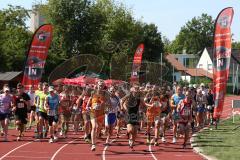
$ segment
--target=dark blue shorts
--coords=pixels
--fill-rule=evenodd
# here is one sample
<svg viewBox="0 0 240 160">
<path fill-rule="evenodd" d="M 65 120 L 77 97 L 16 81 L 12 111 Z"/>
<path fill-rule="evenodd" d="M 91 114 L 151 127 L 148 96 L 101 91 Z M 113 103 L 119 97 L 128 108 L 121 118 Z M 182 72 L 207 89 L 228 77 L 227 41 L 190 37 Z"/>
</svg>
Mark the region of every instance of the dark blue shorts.
<svg viewBox="0 0 240 160">
<path fill-rule="evenodd" d="M 9 117 L 9 113 L 1 113 L 0 116 L 0 121 L 4 121 L 5 119 L 9 119 L 10 115 Z"/>
<path fill-rule="evenodd" d="M 105 116 L 105 125 L 107 126 L 112 125 L 116 122 L 116 118 L 117 118 L 115 113 L 111 113 L 106 115 Z"/>
<path fill-rule="evenodd" d="M 203 106 L 197 106 L 197 112 L 202 113 L 206 111 L 205 107 Z"/>
</svg>

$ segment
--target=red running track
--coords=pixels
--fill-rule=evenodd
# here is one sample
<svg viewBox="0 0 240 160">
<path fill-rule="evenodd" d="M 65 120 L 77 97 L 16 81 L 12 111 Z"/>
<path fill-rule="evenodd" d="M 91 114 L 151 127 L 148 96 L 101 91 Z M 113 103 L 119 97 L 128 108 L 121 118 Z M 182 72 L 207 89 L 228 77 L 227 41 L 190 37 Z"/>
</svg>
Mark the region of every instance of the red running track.
<svg viewBox="0 0 240 160">
<path fill-rule="evenodd" d="M 170 131 L 168 131 L 166 143 L 160 143 L 160 145 L 156 147 L 151 145 L 150 146 L 146 145 L 146 136 L 144 136 L 143 132 L 140 132 L 137 140 L 135 148 L 134 146 L 135 151 L 131 151 L 128 146 L 128 142 L 123 133 L 119 139 L 113 139 L 110 146 L 104 146 L 105 139 L 99 139 L 97 143 L 97 148 L 95 152 L 90 151 L 90 144 L 86 144 L 80 136 L 84 134 L 77 135 L 73 135 L 70 131 L 68 139 L 59 139 L 59 142 L 55 143 L 49 144 L 47 139 L 45 139 L 40 142 L 34 141 L 33 137 L 33 131 L 29 131 L 25 133 L 25 137 L 23 141 L 17 142 L 15 141 L 16 137 L 16 130 L 10 130 L 9 137 L 9 142 L 0 142 L 0 160 L 4 159 L 9 160 L 37 160 L 35 159 L 57 160 L 112 160 L 126 159 L 131 160 L 156 160 L 160 159 L 183 160 L 199 160 L 203 159 L 202 157 L 193 152 L 192 147 L 191 149 L 190 144 L 187 149 L 182 149 L 182 145 L 183 140 L 180 138 L 176 144 L 171 143 L 172 139 L 172 135 Z M 240 96 L 228 96 L 225 100 L 224 109 L 222 118 L 227 119 L 231 114 L 231 103 L 232 99 L 240 99 Z"/>
</svg>

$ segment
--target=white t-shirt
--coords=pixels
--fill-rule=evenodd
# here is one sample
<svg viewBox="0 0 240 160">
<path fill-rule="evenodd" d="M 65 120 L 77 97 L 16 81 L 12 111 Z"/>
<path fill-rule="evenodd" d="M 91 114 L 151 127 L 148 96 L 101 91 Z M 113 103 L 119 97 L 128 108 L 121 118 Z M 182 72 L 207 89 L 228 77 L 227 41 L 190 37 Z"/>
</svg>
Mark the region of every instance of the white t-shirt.
<svg viewBox="0 0 240 160">
<path fill-rule="evenodd" d="M 111 107 L 109 109 L 108 113 L 117 113 L 120 101 L 117 97 L 113 96 L 115 97 L 110 97 Z"/>
<path fill-rule="evenodd" d="M 30 106 L 34 106 L 35 95 L 34 91 L 33 93 L 29 92 L 28 93 L 28 94 L 30 98 Z"/>
</svg>

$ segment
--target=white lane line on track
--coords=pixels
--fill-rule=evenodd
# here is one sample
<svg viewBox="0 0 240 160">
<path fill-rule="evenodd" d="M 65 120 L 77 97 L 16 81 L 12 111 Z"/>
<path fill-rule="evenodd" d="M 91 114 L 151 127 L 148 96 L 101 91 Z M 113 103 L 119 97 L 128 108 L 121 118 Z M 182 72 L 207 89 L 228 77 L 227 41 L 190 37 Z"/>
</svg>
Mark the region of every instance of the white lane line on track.
<svg viewBox="0 0 240 160">
<path fill-rule="evenodd" d="M 18 149 L 27 145 L 33 142 L 32 140 L 32 142 L 28 142 L 21 145 L 13 149 L 1 157 L 0 156 L 0 160 L 4 159 L 6 157 Z"/>
<path fill-rule="evenodd" d="M 152 139 L 149 145 L 149 151 L 151 155 L 154 160 L 157 160 L 156 156 L 153 154 L 151 144 L 153 143 L 153 139 Z"/>
<path fill-rule="evenodd" d="M 106 156 L 105 155 L 106 151 L 109 146 L 110 145 L 106 145 L 104 148 L 102 155 L 102 159 L 105 160 L 106 160 Z M 112 144 L 115 140 L 116 142 L 116 139 L 114 139 L 108 144 Z"/>
<path fill-rule="evenodd" d="M 27 153 L 35 153 L 40 154 L 49 153 L 51 152 L 42 152 L 34 151 L 30 151 L 24 150 L 26 151 L 20 151 L 18 152 Z"/>
<path fill-rule="evenodd" d="M 76 140 L 72 140 L 74 141 L 71 141 L 59 148 L 54 154 L 51 158 L 51 160 L 55 160 L 54 159 L 59 152 L 68 145 L 74 142 Z"/>
</svg>

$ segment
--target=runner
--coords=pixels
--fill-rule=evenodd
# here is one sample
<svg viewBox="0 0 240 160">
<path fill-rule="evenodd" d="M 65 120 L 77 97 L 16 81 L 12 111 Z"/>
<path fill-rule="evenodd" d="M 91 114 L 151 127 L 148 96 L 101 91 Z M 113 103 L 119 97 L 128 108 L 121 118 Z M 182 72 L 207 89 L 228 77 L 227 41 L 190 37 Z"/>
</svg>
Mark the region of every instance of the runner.
<svg viewBox="0 0 240 160">
<path fill-rule="evenodd" d="M 41 128 L 39 117 L 39 105 L 40 100 L 39 98 L 41 93 L 42 95 L 43 89 L 43 85 L 40 81 L 38 84 L 38 88 L 35 92 L 35 95 L 34 104 L 36 107 L 35 113 L 36 112 L 35 116 L 36 124 L 35 134 L 35 138 L 38 139 L 40 138 Z"/>
<path fill-rule="evenodd" d="M 195 131 L 195 126 L 197 111 L 196 99 L 196 95 L 197 93 L 196 88 L 192 87 L 194 86 L 192 84 L 189 88 L 189 90 L 191 94 L 192 108 L 192 120 L 191 125 L 192 133 L 196 132 Z"/>
<path fill-rule="evenodd" d="M 117 112 L 117 117 L 116 132 L 116 138 L 119 138 L 119 136 L 121 129 L 125 124 L 124 118 L 125 116 L 122 110 L 121 111 L 121 106 Z M 116 90 L 115 94 L 118 98 L 119 100 L 124 97 L 125 94 L 120 87 L 119 87 L 117 91 Z"/>
<path fill-rule="evenodd" d="M 145 105 L 144 104 L 144 103 L 140 96 L 139 87 L 138 85 L 134 85 L 130 90 L 130 94 L 129 94 L 122 98 L 121 106 L 123 110 L 125 110 L 127 113 L 127 132 L 129 135 L 129 147 L 134 151 L 133 147 L 136 139 L 137 133 L 139 126 L 139 108 Z"/>
<path fill-rule="evenodd" d="M 79 97 L 77 101 L 77 105 L 82 107 L 81 108 L 80 111 L 82 112 L 82 116 L 84 121 L 84 138 L 85 142 L 89 143 L 91 140 L 91 132 L 90 115 L 89 110 L 91 105 L 91 101 L 90 96 L 91 98 L 91 92 L 90 88 L 85 88 L 82 93 Z"/>
<path fill-rule="evenodd" d="M 163 143 L 166 142 L 165 136 L 167 135 L 165 133 L 167 128 L 169 124 L 169 119 L 171 110 L 169 104 L 169 95 L 165 94 L 164 94 L 160 96 L 161 109 L 160 118 L 160 130 L 162 130 L 162 141 Z"/>
<path fill-rule="evenodd" d="M 146 103 L 145 104 L 147 107 L 147 114 L 146 112 L 147 120 L 147 144 L 150 144 L 151 139 L 151 135 L 150 130 L 153 123 L 154 123 L 155 129 L 154 145 L 157 146 L 158 146 L 159 129 L 160 125 L 159 127 L 160 118 L 161 108 L 162 106 L 160 102 L 159 95 L 155 93 L 150 101 L 150 104 Z"/>
<path fill-rule="evenodd" d="M 112 88 L 111 86 L 109 90 L 110 94 L 110 97 L 111 105 L 108 109 L 106 114 L 105 115 L 105 125 L 107 134 L 106 145 L 109 145 L 110 137 L 112 136 L 114 127 L 116 122 L 117 114 L 118 109 L 119 111 L 120 105 L 120 100 L 115 94 L 116 90 L 112 85 Z"/>
<path fill-rule="evenodd" d="M 103 128 L 105 112 L 106 110 L 110 105 L 110 101 L 109 96 L 105 90 L 104 89 L 104 81 L 100 80 L 99 80 L 96 87 L 97 87 L 95 91 L 92 93 L 91 100 L 91 108 L 90 115 L 92 128 L 91 135 L 92 145 L 91 150 L 94 151 L 96 150 L 96 138 L 97 134 L 100 138 L 101 130 Z"/>
<path fill-rule="evenodd" d="M 191 107 L 192 103 L 191 96 L 191 92 L 187 90 L 185 94 L 186 98 L 180 101 L 177 107 L 177 111 L 178 111 L 180 116 L 180 120 L 178 122 L 179 129 L 179 133 L 184 136 L 183 148 L 186 148 L 186 144 L 189 138 L 190 125 L 192 120 L 192 112 Z"/>
<path fill-rule="evenodd" d="M 214 99 L 212 92 L 212 91 L 213 90 L 209 89 L 206 97 L 207 101 L 207 124 L 210 125 L 208 124 L 212 125 L 213 123 L 213 119 L 214 105 L 215 104 Z"/>
<path fill-rule="evenodd" d="M 3 130 L 2 134 L 3 133 L 5 143 L 7 141 L 9 140 L 7 138 L 8 134 L 8 128 L 10 115 L 12 104 L 13 106 L 13 100 L 11 95 L 10 94 L 10 89 L 6 86 L 4 87 L 3 88 L 3 92 L 4 93 L 0 94 L 0 117 L 1 125 L 3 129 Z"/>
<path fill-rule="evenodd" d="M 177 109 L 178 104 L 181 100 L 185 98 L 184 94 L 182 93 L 183 91 L 182 87 L 178 86 L 176 92 L 171 98 L 171 104 L 172 114 L 173 130 L 173 141 L 171 142 L 176 143 L 177 141 L 177 122 L 179 119 L 179 114 L 176 109 Z"/>
<path fill-rule="evenodd" d="M 30 98 L 27 93 L 24 92 L 24 88 L 22 84 L 19 83 L 17 86 L 17 93 L 16 97 L 14 101 L 14 105 L 13 110 L 15 114 L 15 123 L 17 127 L 17 129 L 19 133 L 17 139 L 17 141 L 20 141 L 23 135 L 23 132 L 27 123 L 27 117 L 28 109 L 30 109 Z"/>
<path fill-rule="evenodd" d="M 32 86 L 31 86 L 28 93 L 27 94 L 29 95 L 30 99 L 30 108 L 29 113 L 30 111 L 29 116 L 29 125 L 28 129 L 31 129 L 33 121 L 34 121 L 35 115 L 36 107 L 34 103 L 35 97 L 34 87 Z"/>
<path fill-rule="evenodd" d="M 59 100 L 60 100 L 58 95 L 55 92 L 54 94 L 54 89 L 51 85 L 49 88 L 49 93 L 46 98 L 45 105 L 45 109 L 47 110 L 49 126 L 50 137 L 49 142 L 50 143 L 56 142 L 57 140 L 58 139 L 55 131 L 56 131 L 56 129 L 58 121 L 58 114 Z"/>
<path fill-rule="evenodd" d="M 80 120 L 82 116 L 81 114 L 80 105 L 77 105 L 77 99 L 79 98 L 77 88 L 74 87 L 73 89 L 70 98 L 71 96 L 71 106 L 72 110 L 70 111 L 72 111 L 71 116 L 71 121 L 73 124 L 74 135 L 75 134 L 77 134 L 80 126 Z"/>
<path fill-rule="evenodd" d="M 69 125 L 71 114 L 71 104 L 70 91 L 68 86 L 63 86 L 63 91 L 60 95 L 60 105 L 59 109 L 61 122 L 61 127 L 60 136 L 63 136 L 65 138 L 67 137 L 67 133 L 69 129 Z"/>
<path fill-rule="evenodd" d="M 39 131 L 40 135 L 39 138 L 41 139 L 45 137 L 47 137 L 48 127 L 48 117 L 47 112 L 45 108 L 45 102 L 46 98 L 49 93 L 48 92 L 48 87 L 49 87 L 47 83 L 43 83 L 43 91 L 38 93 L 39 99 L 38 97 L 37 106 L 39 106 L 38 111 L 39 109 L 38 113 L 39 121 Z"/>
<path fill-rule="evenodd" d="M 204 126 L 204 122 L 206 109 L 205 107 L 207 103 L 207 101 L 206 96 L 204 96 L 201 89 L 199 89 L 198 88 L 196 97 L 197 111 L 197 116 L 196 121 L 197 119 L 197 126 L 195 127 L 199 127 L 203 128 Z"/>
</svg>

